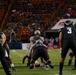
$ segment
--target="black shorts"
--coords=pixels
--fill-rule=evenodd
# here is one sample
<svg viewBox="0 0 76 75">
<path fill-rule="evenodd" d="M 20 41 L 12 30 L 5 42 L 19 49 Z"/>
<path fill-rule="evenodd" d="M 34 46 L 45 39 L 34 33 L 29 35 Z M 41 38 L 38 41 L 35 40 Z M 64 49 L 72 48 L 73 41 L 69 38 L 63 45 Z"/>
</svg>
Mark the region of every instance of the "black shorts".
<svg viewBox="0 0 76 75">
<path fill-rule="evenodd" d="M 3 56 L 4 58 L 5 54 L 5 51 L 1 44 L 0 45 L 0 57 Z"/>
<path fill-rule="evenodd" d="M 45 58 L 43 59 L 47 61 L 49 58 L 49 57 L 48 53 L 47 48 L 46 48 L 43 46 L 38 46 L 34 48 L 34 53 L 32 57 L 33 60 L 36 60 L 40 57 Z"/>
<path fill-rule="evenodd" d="M 76 40 L 74 39 L 66 39 L 64 40 L 63 40 L 62 44 L 62 48 L 61 57 L 64 58 L 65 58 L 67 53 L 70 48 L 71 48 L 71 49 L 73 52 L 76 58 Z"/>
</svg>

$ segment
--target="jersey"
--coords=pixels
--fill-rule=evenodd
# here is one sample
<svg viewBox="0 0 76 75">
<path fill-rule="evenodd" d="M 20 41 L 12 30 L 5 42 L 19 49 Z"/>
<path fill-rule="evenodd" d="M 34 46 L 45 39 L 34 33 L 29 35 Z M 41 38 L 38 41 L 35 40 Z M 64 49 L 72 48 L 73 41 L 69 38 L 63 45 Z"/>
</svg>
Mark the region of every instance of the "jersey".
<svg viewBox="0 0 76 75">
<path fill-rule="evenodd" d="M 35 36 L 33 36 L 29 39 L 31 40 L 29 41 L 34 43 L 34 46 L 32 47 L 43 46 L 47 48 L 47 46 L 43 44 L 44 40 L 45 39 L 41 36 L 40 35 L 37 39 Z"/>
<path fill-rule="evenodd" d="M 76 35 L 75 37 L 76 32 L 75 28 L 72 26 L 68 26 L 70 27 L 64 27 L 60 29 L 60 32 L 62 32 L 62 41 L 61 39 L 62 48 L 61 57 L 64 58 L 65 58 L 67 53 L 70 48 L 72 49 L 73 53 L 75 53 L 76 56 Z"/>
<path fill-rule="evenodd" d="M 36 43 L 37 40 L 42 40 L 40 41 L 44 42 L 44 38 L 40 36 L 41 37 L 35 38 L 37 37 L 33 36 L 31 37 L 30 38 L 30 42 Z"/>
<path fill-rule="evenodd" d="M 71 39 L 76 38 L 75 33 L 76 35 L 76 31 L 74 27 L 70 26 L 71 27 L 64 27 L 59 30 L 59 32 L 62 32 L 62 39 Z"/>
</svg>

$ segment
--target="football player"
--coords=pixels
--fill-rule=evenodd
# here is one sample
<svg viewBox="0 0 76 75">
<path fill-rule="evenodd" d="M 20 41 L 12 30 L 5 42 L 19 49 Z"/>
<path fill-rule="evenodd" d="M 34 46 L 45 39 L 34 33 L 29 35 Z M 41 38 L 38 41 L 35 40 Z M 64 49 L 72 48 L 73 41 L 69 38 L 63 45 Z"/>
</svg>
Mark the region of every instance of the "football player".
<svg viewBox="0 0 76 75">
<path fill-rule="evenodd" d="M 7 60 L 9 65 L 12 69 L 13 71 L 17 71 L 16 70 L 13 63 L 11 58 L 10 55 L 10 49 L 7 43 L 8 42 L 5 42 L 3 48 L 4 46 L 5 52 L 5 56 Z"/>
<path fill-rule="evenodd" d="M 27 66 L 28 68 L 30 66 L 31 54 L 31 47 L 29 43 L 27 46 L 27 50 L 26 54 L 23 58 L 22 63 L 24 64 L 26 57 L 28 59 Z"/>
<path fill-rule="evenodd" d="M 76 36 L 75 38 L 76 31 L 74 27 L 73 26 L 73 22 L 69 20 L 68 20 L 64 23 L 64 27 L 60 29 L 59 38 L 60 47 L 62 48 L 61 55 L 61 57 L 59 67 L 59 75 L 62 75 L 62 72 L 65 58 L 67 53 L 70 48 L 71 48 L 71 49 L 73 52 L 75 56 L 75 63 L 73 69 L 74 70 L 76 70 Z"/>
<path fill-rule="evenodd" d="M 0 60 L 4 69 L 4 70 L 6 74 L 7 75 L 11 75 L 11 73 L 9 69 L 7 61 L 5 57 L 5 52 L 4 47 L 3 47 L 6 40 L 6 35 L 2 32 L 0 32 Z"/>
<path fill-rule="evenodd" d="M 52 65 L 50 60 L 49 57 L 46 45 L 43 44 L 44 40 L 45 39 L 41 36 L 40 35 L 40 31 L 38 30 L 37 29 L 34 33 L 34 37 L 33 35 L 30 39 L 30 43 L 32 47 L 32 54 L 30 66 L 30 69 L 33 69 L 34 68 L 34 64 L 36 60 L 40 57 L 41 57 L 46 61 L 46 65 L 49 65 L 50 68 L 54 68 L 54 66 Z"/>
</svg>

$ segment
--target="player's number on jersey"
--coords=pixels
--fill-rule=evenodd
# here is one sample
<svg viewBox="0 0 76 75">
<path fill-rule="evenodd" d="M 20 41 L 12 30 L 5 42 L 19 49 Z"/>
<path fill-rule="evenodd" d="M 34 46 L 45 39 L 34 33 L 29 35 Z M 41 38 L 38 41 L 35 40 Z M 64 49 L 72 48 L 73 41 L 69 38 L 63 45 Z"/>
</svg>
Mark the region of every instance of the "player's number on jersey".
<svg viewBox="0 0 76 75">
<path fill-rule="evenodd" d="M 67 29 L 67 33 L 70 34 L 72 33 L 72 30 L 69 26 Z"/>
</svg>

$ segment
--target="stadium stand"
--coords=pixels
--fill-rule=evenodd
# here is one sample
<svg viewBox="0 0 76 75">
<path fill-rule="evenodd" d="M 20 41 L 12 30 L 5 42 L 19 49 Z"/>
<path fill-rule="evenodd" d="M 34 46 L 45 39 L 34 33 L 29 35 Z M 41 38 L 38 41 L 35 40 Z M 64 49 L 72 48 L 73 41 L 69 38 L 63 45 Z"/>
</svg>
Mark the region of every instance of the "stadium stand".
<svg viewBox="0 0 76 75">
<path fill-rule="evenodd" d="M 71 0 L 66 0 L 68 1 L 65 0 L 63 4 L 59 9 L 59 11 L 56 10 L 57 14 L 55 13 L 56 14 L 52 17 L 53 21 L 51 22 L 52 24 L 52 26 L 56 24 L 60 19 L 65 19 L 72 18 L 76 18 L 76 13 L 75 15 L 76 9 L 76 2 Z M 53 18 L 54 18 L 54 19 L 53 20 Z"/>
<path fill-rule="evenodd" d="M 0 0 L 0 25 L 1 23 L 5 13 L 8 6 L 8 1 L 6 0 Z"/>
<path fill-rule="evenodd" d="M 34 31 L 34 30 L 38 28 L 39 29 L 42 31 L 44 30 L 43 26 L 46 27 L 44 25 L 48 23 L 49 20 L 47 19 L 50 18 L 52 11 L 56 9 L 58 5 L 58 3 L 56 2 L 53 1 L 55 0 L 27 0 L 29 1 L 25 0 L 17 0 L 19 1 L 15 1 L 13 5 L 15 6 L 12 6 L 12 10 L 10 15 L 9 16 L 8 21 L 5 27 L 5 29 L 6 27 L 8 32 L 10 27 L 11 28 L 14 27 L 12 28 L 19 31 L 15 31 L 18 32 L 16 33 L 22 36 L 24 36 L 28 35 L 29 37 L 28 33 L 29 34 Z M 19 26 L 19 30 L 18 28 Z"/>
<path fill-rule="evenodd" d="M 33 33 L 34 30 L 39 29 L 40 29 L 41 33 L 42 33 L 46 30 L 52 29 L 51 28 L 56 22 L 62 18 L 68 18 L 70 15 L 70 18 L 75 18 L 76 14 L 75 15 L 76 7 L 75 9 L 76 5 L 75 7 L 76 2 L 71 2 L 71 0 L 66 1 L 66 0 L 63 1 L 63 2 L 60 0 L 15 0 L 17 1 L 12 0 L 13 3 L 12 4 L 10 3 L 12 5 L 10 10 L 9 15 L 7 18 L 8 20 L 6 24 L 4 24 L 5 31 L 6 30 L 9 34 L 9 32 L 12 27 L 15 31 L 17 35 L 18 36 L 22 37 L 25 36 L 23 37 L 27 36 L 30 37 Z"/>
</svg>

